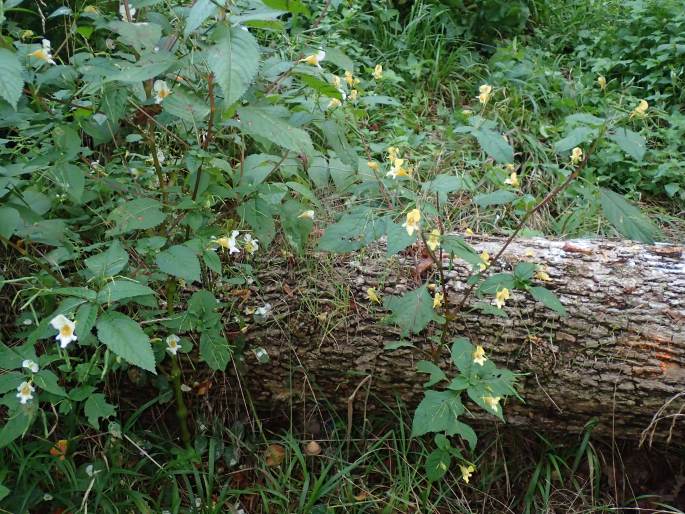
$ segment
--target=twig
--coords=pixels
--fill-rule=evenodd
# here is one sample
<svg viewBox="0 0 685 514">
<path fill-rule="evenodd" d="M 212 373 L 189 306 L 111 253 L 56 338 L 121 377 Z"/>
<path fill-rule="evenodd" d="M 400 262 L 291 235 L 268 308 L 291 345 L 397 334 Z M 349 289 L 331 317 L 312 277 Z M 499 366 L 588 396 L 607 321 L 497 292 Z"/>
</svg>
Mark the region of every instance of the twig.
<svg viewBox="0 0 685 514">
<path fill-rule="evenodd" d="M 371 380 L 372 375 L 367 375 L 357 386 L 351 395 L 347 398 L 347 424 L 346 435 L 345 440 L 347 444 L 348 451 L 349 453 L 349 447 L 352 428 L 353 416 L 353 403 L 360 388 L 367 382 Z"/>
<path fill-rule="evenodd" d="M 44 263 L 38 259 L 34 256 L 28 253 L 28 251 L 24 249 L 4 236 L 0 235 L 0 241 L 8 245 L 14 249 L 22 255 L 22 256 L 27 258 L 40 267 L 41 269 L 49 274 L 63 286 L 67 285 L 66 281 L 59 275 L 54 272 Z"/>
</svg>

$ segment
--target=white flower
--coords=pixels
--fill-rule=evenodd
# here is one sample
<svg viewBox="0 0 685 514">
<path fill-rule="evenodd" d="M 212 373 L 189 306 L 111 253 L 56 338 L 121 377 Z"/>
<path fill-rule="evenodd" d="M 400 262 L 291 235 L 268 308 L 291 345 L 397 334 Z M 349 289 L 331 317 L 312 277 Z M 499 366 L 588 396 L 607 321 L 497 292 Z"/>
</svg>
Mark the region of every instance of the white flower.
<svg viewBox="0 0 685 514">
<path fill-rule="evenodd" d="M 26 368 L 30 370 L 31 372 L 36 373 L 40 370 L 38 364 L 31 360 L 27 359 L 22 362 L 22 368 Z"/>
<path fill-rule="evenodd" d="M 93 464 L 88 464 L 85 469 L 86 474 L 90 477 L 93 477 L 94 473 L 94 469 Z"/>
<path fill-rule="evenodd" d="M 20 404 L 26 404 L 28 401 L 34 399 L 32 394 L 35 390 L 31 382 L 23 381 L 17 388 L 18 392 L 16 396 L 20 399 Z"/>
<path fill-rule="evenodd" d="M 236 239 L 239 234 L 239 231 L 233 230 L 230 237 L 224 236 L 220 238 L 214 239 L 214 242 L 224 249 L 228 249 L 230 254 L 236 253 L 240 253 L 240 249 L 237 247 L 237 243 Z"/>
<path fill-rule="evenodd" d="M 68 319 L 64 315 L 60 314 L 51 320 L 50 323 L 52 327 L 59 331 L 55 339 L 60 341 L 61 348 L 65 348 L 73 341 L 77 340 L 77 337 L 74 332 L 75 330 L 75 322 Z"/>
<path fill-rule="evenodd" d="M 251 255 L 255 253 L 259 248 L 257 239 L 253 239 L 250 234 L 245 234 L 244 238 L 244 247 L 246 252 Z"/>
<path fill-rule="evenodd" d="M 303 211 L 299 216 L 298 214 L 298 218 L 306 218 L 312 220 L 314 219 L 315 214 L 314 210 L 305 210 L 307 211 Z"/>
<path fill-rule="evenodd" d="M 171 94 L 171 91 L 165 80 L 156 80 L 153 85 L 153 91 L 155 94 L 155 102 L 159 105 L 165 98 Z"/>
<path fill-rule="evenodd" d="M 254 311 L 255 316 L 263 317 L 267 317 L 270 313 L 272 309 L 271 303 L 267 303 L 263 306 L 258 308 Z"/>
<path fill-rule="evenodd" d="M 188 392 L 192 391 L 192 388 L 185 384 L 181 384 L 180 388 L 182 392 Z"/>
<path fill-rule="evenodd" d="M 158 149 L 157 152 L 157 159 L 159 164 L 163 164 L 165 161 L 165 157 L 161 149 Z"/>
<path fill-rule="evenodd" d="M 326 56 L 326 54 L 323 50 L 319 50 L 317 53 L 309 55 L 299 61 L 300 62 L 304 62 L 311 65 L 314 65 L 320 68 L 320 62 L 324 60 Z"/>
<path fill-rule="evenodd" d="M 180 342 L 180 338 L 177 335 L 173 334 L 167 337 L 166 340 L 167 347 L 166 349 L 171 355 L 176 355 L 180 347 L 178 343 Z"/>
<path fill-rule="evenodd" d="M 43 496 L 43 501 L 47 501 L 45 502 L 51 501 L 53 500 L 53 496 L 48 493 L 45 493 Z"/>
<path fill-rule="evenodd" d="M 34 57 L 50 64 L 56 64 L 52 57 L 51 48 L 51 42 L 47 39 L 42 39 L 42 48 L 36 50 L 30 54 Z"/>
<path fill-rule="evenodd" d="M 126 16 L 126 9 L 124 4 L 122 2 L 119 7 L 119 13 L 123 21 L 129 21 Z M 136 13 L 136 9 L 133 7 L 129 5 L 129 11 L 132 21 L 134 18 Z"/>
</svg>

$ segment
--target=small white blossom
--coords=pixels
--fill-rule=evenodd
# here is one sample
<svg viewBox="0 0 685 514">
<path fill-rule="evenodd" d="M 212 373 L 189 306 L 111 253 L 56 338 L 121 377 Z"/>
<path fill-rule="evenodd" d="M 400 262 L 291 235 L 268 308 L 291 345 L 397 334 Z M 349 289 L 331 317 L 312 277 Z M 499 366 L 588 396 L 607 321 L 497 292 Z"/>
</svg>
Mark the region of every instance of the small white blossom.
<svg viewBox="0 0 685 514">
<path fill-rule="evenodd" d="M 51 48 L 51 42 L 47 39 L 42 39 L 42 48 L 36 50 L 30 54 L 34 57 L 50 64 L 56 64 L 52 57 Z"/>
<path fill-rule="evenodd" d="M 267 317 L 270 313 L 272 309 L 272 307 L 270 303 L 266 303 L 265 305 L 258 308 L 254 311 L 255 316 L 263 317 L 263 318 Z"/>
<path fill-rule="evenodd" d="M 60 314 L 51 320 L 50 323 L 52 327 L 59 331 L 55 339 L 60 341 L 61 348 L 65 348 L 73 341 L 78 339 L 74 332 L 75 332 L 75 322 L 68 319 L 64 315 Z"/>
<path fill-rule="evenodd" d="M 94 473 L 94 468 L 92 464 L 88 464 L 85 469 L 86 474 L 90 477 L 93 477 Z"/>
<path fill-rule="evenodd" d="M 298 218 L 306 218 L 312 220 L 314 219 L 315 215 L 315 211 L 313 210 L 307 210 L 298 215 Z"/>
<path fill-rule="evenodd" d="M 40 370 L 38 364 L 31 360 L 27 359 L 22 362 L 22 368 L 26 368 L 29 369 L 32 373 L 36 373 Z"/>
<path fill-rule="evenodd" d="M 180 338 L 177 335 L 173 334 L 167 337 L 166 340 L 167 347 L 166 349 L 171 355 L 176 355 L 180 347 L 178 343 L 180 342 Z"/>
<path fill-rule="evenodd" d="M 33 399 L 33 394 L 32 394 L 35 390 L 34 386 L 29 381 L 23 381 L 17 388 L 18 393 L 17 393 L 16 397 L 19 398 L 21 404 L 25 404 L 29 401 Z"/>
<path fill-rule="evenodd" d="M 244 247 L 246 252 L 251 255 L 255 253 L 259 248 L 258 243 L 260 242 L 256 239 L 253 239 L 250 234 L 245 234 L 243 240 L 244 238 Z"/>
<path fill-rule="evenodd" d="M 165 80 L 155 80 L 153 87 L 153 91 L 155 94 L 155 102 L 159 105 L 165 98 L 171 94 L 171 91 Z"/>
</svg>

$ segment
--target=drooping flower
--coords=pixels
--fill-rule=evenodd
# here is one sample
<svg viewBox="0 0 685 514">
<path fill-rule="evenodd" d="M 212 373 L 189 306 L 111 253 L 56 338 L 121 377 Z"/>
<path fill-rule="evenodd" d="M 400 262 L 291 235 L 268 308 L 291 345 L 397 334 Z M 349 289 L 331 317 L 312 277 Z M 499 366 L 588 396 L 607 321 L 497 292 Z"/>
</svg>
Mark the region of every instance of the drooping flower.
<svg viewBox="0 0 685 514">
<path fill-rule="evenodd" d="M 98 14 L 98 12 L 97 8 L 93 5 L 88 5 L 84 7 L 83 12 L 83 13 L 94 14 Z"/>
<path fill-rule="evenodd" d="M 444 297 L 443 293 L 439 292 L 436 292 L 433 299 L 433 308 L 436 309 L 442 306 L 444 302 Z"/>
<path fill-rule="evenodd" d="M 155 102 L 160 105 L 164 99 L 171 94 L 171 91 L 165 80 L 155 80 L 153 87 L 153 91 L 155 94 Z"/>
<path fill-rule="evenodd" d="M 239 231 L 233 230 L 230 237 L 224 236 L 220 238 L 214 240 L 218 245 L 224 249 L 228 249 L 230 254 L 237 253 L 241 252 L 237 245 L 236 239 L 239 234 Z"/>
<path fill-rule="evenodd" d="M 243 238 L 245 251 L 250 255 L 252 255 L 259 249 L 258 240 L 252 238 L 251 234 L 245 234 Z"/>
<path fill-rule="evenodd" d="M 341 87 L 341 79 L 339 76 L 335 75 L 334 74 L 332 78 L 331 79 L 331 83 L 337 88 L 335 89 L 340 89 Z"/>
<path fill-rule="evenodd" d="M 512 187 L 517 188 L 520 186 L 520 183 L 516 172 L 512 172 L 510 176 L 510 177 L 505 180 L 505 184 L 511 185 Z"/>
<path fill-rule="evenodd" d="M 491 265 L 490 256 L 487 250 L 483 250 L 480 255 L 480 258 L 481 262 L 479 263 L 479 267 L 480 271 L 484 271 Z"/>
<path fill-rule="evenodd" d="M 490 98 L 492 90 L 492 86 L 491 86 L 487 84 L 484 84 L 479 87 L 479 94 L 478 98 L 480 103 L 484 105 L 487 104 Z"/>
<path fill-rule="evenodd" d="M 468 236 L 473 236 L 474 234 L 473 230 L 469 227 L 467 227 L 465 231 L 465 235 Z"/>
<path fill-rule="evenodd" d="M 39 371 L 39 367 L 37 363 L 31 360 L 27 359 L 22 361 L 22 368 L 26 368 L 30 370 L 32 373 L 36 373 Z"/>
<path fill-rule="evenodd" d="M 485 365 L 486 358 L 484 349 L 481 345 L 477 345 L 472 355 L 473 359 L 473 362 L 481 366 Z"/>
<path fill-rule="evenodd" d="M 327 109 L 335 109 L 341 106 L 342 105 L 342 101 L 336 98 L 332 98 L 329 102 L 327 106 Z"/>
<path fill-rule="evenodd" d="M 440 245 L 441 235 L 440 231 L 437 229 L 433 229 L 429 236 L 427 240 L 427 244 L 431 251 L 435 251 Z"/>
<path fill-rule="evenodd" d="M 606 79 L 603 75 L 599 75 L 597 79 L 597 82 L 601 90 L 604 91 L 606 88 L 607 83 Z"/>
<path fill-rule="evenodd" d="M 320 62 L 324 60 L 326 56 L 326 54 L 322 49 L 317 52 L 309 55 L 300 60 L 299 62 L 303 62 L 320 68 Z"/>
<path fill-rule="evenodd" d="M 367 164 L 368 167 L 374 171 L 379 171 L 380 167 L 378 162 L 374 161 L 368 161 Z"/>
<path fill-rule="evenodd" d="M 47 39 L 42 39 L 42 47 L 30 53 L 30 55 L 38 59 L 53 65 L 56 64 L 52 56 L 51 49 L 51 42 Z"/>
<path fill-rule="evenodd" d="M 551 278 L 547 272 L 546 267 L 542 265 L 539 265 L 535 273 L 535 278 L 544 282 L 552 281 L 551 280 Z"/>
<path fill-rule="evenodd" d="M 34 386 L 32 385 L 30 381 L 23 381 L 17 388 L 18 393 L 17 393 L 16 397 L 19 398 L 21 404 L 25 404 L 29 401 L 33 399 L 33 394 L 32 394 L 35 390 Z"/>
<path fill-rule="evenodd" d="M 64 461 L 68 450 L 68 440 L 64 439 L 59 439 L 61 440 L 56 441 L 55 445 L 51 448 L 49 452 L 51 456 L 59 458 L 59 460 Z"/>
<path fill-rule="evenodd" d="M 371 287 L 370 287 L 368 288 L 367 288 L 366 292 L 368 299 L 375 303 L 380 304 L 381 302 L 380 298 L 379 298 L 375 288 Z"/>
<path fill-rule="evenodd" d="M 178 352 L 180 348 L 179 344 L 180 338 L 176 334 L 172 334 L 166 337 L 166 342 L 167 346 L 166 351 L 175 356 Z"/>
<path fill-rule="evenodd" d="M 471 477 L 475 471 L 477 469 L 472 465 L 467 466 L 461 465 L 459 465 L 460 470 L 463 481 L 468 484 Z"/>
<path fill-rule="evenodd" d="M 374 79 L 379 80 L 382 78 L 383 74 L 383 69 L 381 64 L 376 64 L 374 68 L 373 75 Z"/>
<path fill-rule="evenodd" d="M 637 117 L 644 117 L 646 114 L 649 107 L 649 105 L 647 101 L 643 99 L 638 104 L 635 108 L 630 114 L 630 118 Z"/>
<path fill-rule="evenodd" d="M 313 210 L 305 210 L 307 211 L 303 211 L 299 216 L 298 214 L 298 218 L 303 219 L 308 219 L 313 220 L 315 216 L 315 211 Z"/>
<path fill-rule="evenodd" d="M 575 165 L 581 162 L 583 158 L 583 152 L 581 148 L 579 147 L 574 147 L 571 153 L 571 163 Z"/>
<path fill-rule="evenodd" d="M 510 292 L 508 288 L 502 288 L 496 292 L 495 299 L 495 304 L 499 310 L 505 305 L 506 300 L 510 298 Z"/>
<path fill-rule="evenodd" d="M 388 160 L 392 163 L 399 158 L 399 148 L 394 146 L 392 146 L 388 148 Z"/>
<path fill-rule="evenodd" d="M 414 232 L 419 229 L 419 225 L 421 217 L 420 210 L 416 208 L 407 213 L 405 224 L 401 225 L 406 228 L 408 235 L 412 236 Z"/>
<path fill-rule="evenodd" d="M 355 79 L 352 72 L 348 70 L 346 70 L 344 74 L 344 78 L 346 82 L 349 87 L 353 87 L 355 84 L 359 82 L 358 79 Z"/>
<path fill-rule="evenodd" d="M 496 397 L 490 396 L 485 396 L 481 398 L 487 406 L 496 413 L 498 413 L 500 407 L 499 403 L 501 399 L 501 397 L 497 396 Z"/>
<path fill-rule="evenodd" d="M 355 102 L 357 101 L 358 97 L 358 90 L 356 89 L 352 89 L 350 92 L 349 99 L 350 101 Z"/>
<path fill-rule="evenodd" d="M 68 319 L 64 315 L 60 314 L 53 318 L 50 322 L 51 326 L 59 332 L 55 338 L 55 339 L 60 341 L 61 348 L 65 348 L 73 341 L 77 340 L 77 336 L 75 334 L 75 322 Z"/>
<path fill-rule="evenodd" d="M 403 159 L 397 158 L 392 161 L 392 165 L 390 170 L 385 175 L 394 179 L 401 176 L 411 176 L 411 168 L 404 166 L 405 160 Z"/>
</svg>

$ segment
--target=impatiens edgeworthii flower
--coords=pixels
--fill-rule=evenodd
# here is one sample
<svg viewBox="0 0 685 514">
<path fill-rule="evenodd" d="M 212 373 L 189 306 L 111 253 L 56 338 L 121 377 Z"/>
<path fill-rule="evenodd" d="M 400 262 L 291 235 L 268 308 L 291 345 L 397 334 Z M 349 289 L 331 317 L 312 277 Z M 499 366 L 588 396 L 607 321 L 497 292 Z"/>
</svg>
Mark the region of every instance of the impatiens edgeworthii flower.
<svg viewBox="0 0 685 514">
<path fill-rule="evenodd" d="M 339 76 L 335 75 L 331 78 L 331 83 L 338 89 L 342 88 L 341 87 L 341 79 Z"/>
<path fill-rule="evenodd" d="M 473 230 L 471 228 L 467 227 L 465 231 L 465 235 L 468 236 L 473 236 L 474 234 Z"/>
<path fill-rule="evenodd" d="M 355 102 L 357 101 L 358 97 L 358 90 L 356 89 L 352 89 L 350 92 L 349 99 L 350 101 Z"/>
<path fill-rule="evenodd" d="M 25 404 L 34 398 L 32 393 L 36 390 L 30 381 L 23 381 L 17 388 L 18 393 L 17 393 L 16 397 L 19 398 L 21 404 Z"/>
<path fill-rule="evenodd" d="M 265 318 L 270 314 L 272 309 L 272 305 L 270 303 L 266 303 L 266 304 L 260 307 L 255 310 L 254 315 L 257 317 Z"/>
<path fill-rule="evenodd" d="M 571 153 L 571 163 L 575 165 L 579 164 L 582 161 L 583 157 L 583 152 L 581 148 L 578 147 L 574 147 Z"/>
<path fill-rule="evenodd" d="M 411 176 L 411 168 L 406 167 L 404 166 L 405 160 L 398 158 L 393 160 L 391 168 L 386 174 L 386 176 L 396 179 L 397 177 L 406 176 Z"/>
<path fill-rule="evenodd" d="M 506 300 L 510 298 L 510 292 L 508 288 L 502 288 L 496 292 L 495 299 L 495 304 L 499 310 L 505 305 Z"/>
<path fill-rule="evenodd" d="M 55 338 L 55 339 L 60 341 L 60 348 L 66 348 L 73 341 L 78 339 L 75 333 L 75 322 L 68 319 L 64 315 L 60 314 L 53 318 L 50 322 L 51 326 L 59 332 Z"/>
<path fill-rule="evenodd" d="M 468 484 L 471 477 L 472 476 L 476 469 L 473 465 L 463 466 L 465 465 L 459 465 L 460 470 L 462 479 L 464 480 L 464 482 Z"/>
<path fill-rule="evenodd" d="M 601 90 L 604 91 L 606 88 L 607 83 L 606 79 L 603 75 L 599 75 L 597 79 L 597 82 Z"/>
<path fill-rule="evenodd" d="M 22 361 L 22 368 L 24 368 L 29 369 L 32 373 L 36 373 L 39 371 L 39 367 L 37 363 L 32 360 L 27 359 Z"/>
<path fill-rule="evenodd" d="M 397 147 L 392 146 L 388 148 L 388 160 L 392 163 L 399 158 L 399 148 Z"/>
<path fill-rule="evenodd" d="M 342 101 L 336 98 L 332 98 L 329 102 L 327 106 L 328 109 L 335 109 L 341 106 L 342 105 Z"/>
<path fill-rule="evenodd" d="M 480 259 L 479 268 L 480 271 L 484 271 L 491 265 L 490 256 L 487 250 L 483 250 L 480 255 Z"/>
<path fill-rule="evenodd" d="M 487 104 L 490 98 L 492 90 L 492 86 L 491 86 L 487 84 L 484 84 L 479 87 L 479 94 L 478 98 L 480 103 L 484 105 Z"/>
<path fill-rule="evenodd" d="M 427 240 L 427 244 L 431 251 L 435 251 L 440 245 L 441 235 L 440 231 L 437 229 L 433 229 L 430 234 Z"/>
<path fill-rule="evenodd" d="M 300 60 L 299 62 L 303 62 L 321 68 L 320 63 L 326 58 L 326 54 L 322 49 L 317 52 L 309 55 Z"/>
<path fill-rule="evenodd" d="M 348 70 L 346 70 L 344 74 L 344 77 L 346 82 L 349 87 L 353 87 L 358 84 L 359 84 L 360 80 L 357 78 L 355 78 L 352 72 Z"/>
<path fill-rule="evenodd" d="M 416 208 L 407 213 L 407 214 L 405 223 L 401 226 L 405 227 L 407 232 L 409 236 L 412 236 L 414 232 L 418 230 L 421 217 L 420 210 Z"/>
<path fill-rule="evenodd" d="M 546 267 L 542 265 L 539 265 L 535 273 L 535 278 L 544 282 L 546 282 L 551 281 L 551 277 L 549 275 L 546 270 Z"/>
<path fill-rule="evenodd" d="M 443 305 L 444 301 L 444 297 L 443 293 L 439 292 L 436 292 L 433 299 L 433 308 L 435 309 L 439 308 Z"/>
<path fill-rule="evenodd" d="M 504 182 L 509 185 L 517 189 L 520 185 L 520 183 L 516 172 L 512 172 L 510 176 Z"/>
<path fill-rule="evenodd" d="M 366 289 L 367 298 L 370 300 L 375 303 L 380 304 L 381 302 L 380 298 L 379 297 L 375 288 L 371 287 L 370 287 Z"/>
<path fill-rule="evenodd" d="M 237 242 L 236 240 L 239 234 L 239 231 L 233 230 L 230 237 L 226 236 L 219 238 L 215 239 L 214 242 L 224 249 L 228 249 L 230 254 L 238 253 L 241 251 L 237 246 Z"/>
<path fill-rule="evenodd" d="M 315 211 L 313 210 L 305 210 L 307 211 L 303 211 L 299 216 L 298 214 L 298 218 L 303 219 L 308 219 L 313 220 L 315 216 Z"/>
<path fill-rule="evenodd" d="M 378 162 L 374 161 L 369 161 L 368 160 L 367 165 L 371 170 L 378 172 L 380 168 L 380 166 Z"/>
<path fill-rule="evenodd" d="M 50 64 L 56 64 L 52 57 L 51 48 L 51 42 L 47 39 L 43 39 L 41 43 L 42 47 L 30 53 L 30 55 L 38 59 Z"/>
<path fill-rule="evenodd" d="M 252 238 L 251 234 L 245 234 L 243 239 L 245 251 L 250 255 L 253 255 L 259 248 L 258 243 L 260 242 L 256 239 Z"/>
<path fill-rule="evenodd" d="M 499 403 L 501 399 L 501 397 L 497 396 L 496 397 L 490 396 L 485 396 L 481 398 L 483 401 L 493 412 L 498 413 L 500 407 Z"/>
<path fill-rule="evenodd" d="M 177 355 L 180 348 L 179 344 L 180 338 L 174 334 L 170 334 L 166 339 L 167 348 L 165 349 L 172 355 Z"/>
<path fill-rule="evenodd" d="M 161 104 L 165 98 L 171 94 L 171 91 L 165 80 L 155 80 L 153 87 L 153 91 L 155 95 L 155 101 L 157 104 Z"/>
<path fill-rule="evenodd" d="M 381 64 L 376 64 L 374 68 L 373 75 L 374 79 L 379 80 L 382 78 L 383 74 L 383 69 Z"/>
<path fill-rule="evenodd" d="M 473 362 L 481 366 L 483 366 L 487 360 L 484 349 L 481 345 L 477 345 L 472 355 L 473 359 Z"/>
<path fill-rule="evenodd" d="M 649 107 L 649 105 L 647 101 L 643 99 L 638 104 L 635 108 L 630 114 L 630 118 L 637 117 L 644 117 L 646 114 Z"/>
</svg>

